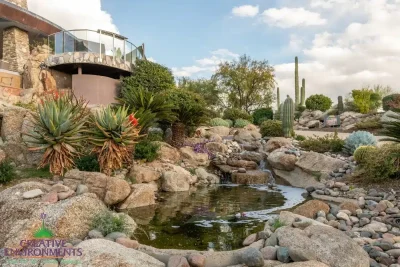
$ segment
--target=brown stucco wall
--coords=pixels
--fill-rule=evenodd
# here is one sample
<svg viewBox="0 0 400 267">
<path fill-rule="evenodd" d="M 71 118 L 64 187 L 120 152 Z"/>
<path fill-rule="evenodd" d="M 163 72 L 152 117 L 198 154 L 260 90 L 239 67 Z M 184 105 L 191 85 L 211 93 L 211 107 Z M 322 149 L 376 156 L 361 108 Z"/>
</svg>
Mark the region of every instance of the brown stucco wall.
<svg viewBox="0 0 400 267">
<path fill-rule="evenodd" d="M 115 98 L 118 94 L 118 86 L 120 83 L 120 81 L 112 78 L 101 76 L 84 74 L 80 75 L 75 73 L 72 77 L 72 89 L 74 94 L 78 97 L 82 96 L 84 98 L 88 101 L 90 105 L 96 105 L 101 104 L 105 105 L 115 103 Z"/>
</svg>

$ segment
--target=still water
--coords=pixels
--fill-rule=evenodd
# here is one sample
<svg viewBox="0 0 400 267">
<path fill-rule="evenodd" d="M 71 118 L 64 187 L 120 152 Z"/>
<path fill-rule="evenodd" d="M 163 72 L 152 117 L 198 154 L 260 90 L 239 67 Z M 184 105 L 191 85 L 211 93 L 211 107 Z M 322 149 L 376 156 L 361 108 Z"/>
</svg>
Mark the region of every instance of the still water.
<svg viewBox="0 0 400 267">
<path fill-rule="evenodd" d="M 262 230 L 266 221 L 274 216 L 282 210 L 289 209 L 301 203 L 305 200 L 301 195 L 306 190 L 286 186 L 278 185 L 275 191 L 263 185 L 243 186 L 229 184 L 210 187 L 199 188 L 195 191 L 172 193 L 160 193 L 158 205 L 130 210 L 129 213 L 139 225 L 142 231 L 137 231 L 136 236 L 140 243 L 159 248 L 191 249 L 204 250 L 211 248 L 219 251 L 236 249 L 242 247 L 241 244 L 245 237 L 252 233 Z"/>
</svg>

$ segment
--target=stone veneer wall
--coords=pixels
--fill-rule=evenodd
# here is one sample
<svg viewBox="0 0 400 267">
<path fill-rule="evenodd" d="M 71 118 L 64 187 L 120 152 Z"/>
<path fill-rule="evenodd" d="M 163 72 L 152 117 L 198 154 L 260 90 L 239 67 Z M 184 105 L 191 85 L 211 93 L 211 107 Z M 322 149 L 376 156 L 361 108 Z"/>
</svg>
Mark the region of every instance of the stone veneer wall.
<svg viewBox="0 0 400 267">
<path fill-rule="evenodd" d="M 22 73 L 24 69 L 24 66 L 30 54 L 29 49 L 29 40 L 28 33 L 18 28 L 14 27 L 10 27 L 3 31 L 3 60 L 8 62 L 10 65 L 10 70 L 17 72 Z"/>
<path fill-rule="evenodd" d="M 8 2 L 12 3 L 21 7 L 24 8 L 28 9 L 27 0 L 5 0 Z"/>
</svg>

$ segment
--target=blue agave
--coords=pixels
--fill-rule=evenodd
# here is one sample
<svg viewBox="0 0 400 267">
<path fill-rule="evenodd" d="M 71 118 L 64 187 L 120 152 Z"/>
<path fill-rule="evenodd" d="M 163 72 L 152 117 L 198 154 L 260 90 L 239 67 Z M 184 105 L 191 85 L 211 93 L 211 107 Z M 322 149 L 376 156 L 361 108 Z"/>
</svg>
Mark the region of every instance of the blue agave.
<svg viewBox="0 0 400 267">
<path fill-rule="evenodd" d="M 377 142 L 375 136 L 368 132 L 364 131 L 356 131 L 358 132 L 353 132 L 345 141 L 344 147 L 343 150 L 344 152 L 352 156 L 354 152 L 358 147 L 363 146 L 376 146 Z"/>
</svg>

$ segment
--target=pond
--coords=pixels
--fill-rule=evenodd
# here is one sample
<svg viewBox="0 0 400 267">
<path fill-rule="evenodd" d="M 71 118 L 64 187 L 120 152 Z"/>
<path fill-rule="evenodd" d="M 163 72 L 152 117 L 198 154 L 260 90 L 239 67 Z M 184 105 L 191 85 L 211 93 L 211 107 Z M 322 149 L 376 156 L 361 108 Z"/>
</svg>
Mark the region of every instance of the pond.
<svg viewBox="0 0 400 267">
<path fill-rule="evenodd" d="M 159 248 L 187 249 L 206 250 L 212 248 L 218 251 L 232 250 L 242 247 L 243 240 L 250 234 L 262 230 L 266 221 L 275 216 L 282 210 L 289 209 L 301 203 L 305 200 L 302 195 L 306 190 L 280 185 L 274 191 L 265 185 L 243 186 L 228 184 L 210 187 L 200 188 L 194 191 L 173 193 L 160 193 L 158 205 L 133 209 L 128 211 L 138 224 L 141 230 L 137 231 L 136 236 L 140 243 Z"/>
</svg>

